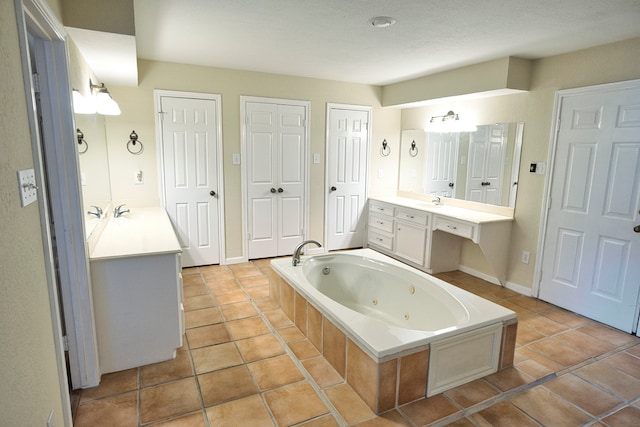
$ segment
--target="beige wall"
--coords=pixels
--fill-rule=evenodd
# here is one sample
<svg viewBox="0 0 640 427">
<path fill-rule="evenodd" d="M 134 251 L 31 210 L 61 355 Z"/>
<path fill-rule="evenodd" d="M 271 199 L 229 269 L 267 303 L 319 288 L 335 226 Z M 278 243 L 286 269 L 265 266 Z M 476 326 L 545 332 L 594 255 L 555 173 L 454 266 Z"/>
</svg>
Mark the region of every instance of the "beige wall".
<svg viewBox="0 0 640 427">
<path fill-rule="evenodd" d="M 557 90 L 622 81 L 640 78 L 640 38 L 534 61 L 532 67 L 530 92 L 463 102 L 442 104 L 403 110 L 402 117 L 402 129 L 421 128 L 432 115 L 441 115 L 452 109 L 463 117 L 470 116 L 479 124 L 525 121 L 518 194 L 511 246 L 511 256 L 507 277 L 508 281 L 526 287 L 532 287 L 544 188 L 544 175 L 529 174 L 528 165 L 532 162 L 547 162 L 555 93 Z M 476 245 L 466 244 L 463 248 L 462 264 L 492 276 L 490 268 Z M 531 251 L 531 260 L 527 266 L 519 261 L 522 250 Z"/>
<path fill-rule="evenodd" d="M 324 241 L 324 191 L 326 102 L 373 106 L 373 118 L 371 167 L 375 176 L 382 168 L 383 179 L 372 178 L 370 189 L 371 194 L 390 194 L 396 191 L 400 117 L 400 110 L 380 108 L 381 87 L 244 71 L 139 60 L 139 87 L 109 87 L 110 91 L 121 107 L 122 116 L 107 117 L 107 136 L 109 147 L 109 163 L 111 167 L 111 190 L 114 203 L 126 203 L 132 206 L 156 205 L 160 204 L 154 112 L 154 89 L 160 89 L 220 94 L 222 98 L 222 120 L 226 230 L 226 258 L 242 257 L 242 231 L 241 167 L 232 163 L 232 153 L 241 153 L 240 96 L 257 96 L 311 101 L 310 152 L 321 154 L 321 164 L 310 164 L 310 225 L 309 238 Z M 143 154 L 135 156 L 128 153 L 125 146 L 130 132 L 135 129 L 145 148 Z M 382 139 L 387 139 L 392 149 L 392 156 L 382 158 L 378 155 Z M 145 174 L 145 185 L 134 185 L 133 180 L 134 170 L 142 169 Z"/>
<path fill-rule="evenodd" d="M 2 102 L 0 109 L 0 132 L 1 137 L 0 175 L 0 233 L 3 243 L 0 250 L 0 423 L 4 426 L 45 426 L 50 410 L 55 410 L 55 425 L 63 426 L 63 410 L 53 337 L 52 320 L 47 287 L 38 203 L 22 208 L 20 204 L 16 175 L 16 171 L 33 167 L 31 143 L 21 65 L 14 1 L 0 1 L 0 98 Z"/>
</svg>

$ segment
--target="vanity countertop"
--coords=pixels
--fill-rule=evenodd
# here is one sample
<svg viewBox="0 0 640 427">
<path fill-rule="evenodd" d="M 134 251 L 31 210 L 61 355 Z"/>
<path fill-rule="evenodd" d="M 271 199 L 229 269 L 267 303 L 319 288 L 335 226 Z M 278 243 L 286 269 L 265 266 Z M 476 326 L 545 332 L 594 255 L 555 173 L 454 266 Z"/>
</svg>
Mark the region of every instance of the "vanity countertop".
<svg viewBox="0 0 640 427">
<path fill-rule="evenodd" d="M 508 221 L 514 221 L 513 217 L 478 211 L 477 210 L 447 205 L 434 205 L 433 203 L 421 200 L 397 196 L 384 196 L 380 197 L 370 197 L 369 200 L 384 202 L 396 205 L 419 210 L 448 217 L 478 224 Z"/>
<path fill-rule="evenodd" d="M 145 208 L 131 208 L 131 212 L 125 214 L 119 218 L 110 217 L 109 220 L 89 256 L 90 261 L 105 259 L 181 252 L 181 248 L 167 213 L 162 207 L 149 207 Z"/>
</svg>

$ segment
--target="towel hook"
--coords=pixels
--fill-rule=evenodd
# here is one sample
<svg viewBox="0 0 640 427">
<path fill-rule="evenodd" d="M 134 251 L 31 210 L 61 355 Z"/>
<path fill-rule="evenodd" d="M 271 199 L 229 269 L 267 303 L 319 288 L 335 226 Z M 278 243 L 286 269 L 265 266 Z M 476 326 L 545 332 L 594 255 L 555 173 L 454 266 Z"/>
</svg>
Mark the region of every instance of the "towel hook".
<svg viewBox="0 0 640 427">
<path fill-rule="evenodd" d="M 129 136 L 130 139 L 127 143 L 127 149 L 131 154 L 138 155 L 143 152 L 144 148 L 141 141 L 139 141 L 137 133 L 133 129 L 131 133 Z M 137 145 L 139 145 L 139 148 L 135 152 L 136 146 Z"/>
<path fill-rule="evenodd" d="M 82 131 L 78 128 L 76 129 L 77 135 L 77 141 L 79 145 L 79 146 L 78 150 L 79 154 L 83 154 L 87 152 L 88 148 L 88 144 L 86 140 L 84 139 L 84 135 Z"/>
<path fill-rule="evenodd" d="M 385 157 L 389 155 L 391 151 L 387 141 L 386 139 L 383 139 L 382 143 L 381 154 L 384 158 Z"/>
</svg>

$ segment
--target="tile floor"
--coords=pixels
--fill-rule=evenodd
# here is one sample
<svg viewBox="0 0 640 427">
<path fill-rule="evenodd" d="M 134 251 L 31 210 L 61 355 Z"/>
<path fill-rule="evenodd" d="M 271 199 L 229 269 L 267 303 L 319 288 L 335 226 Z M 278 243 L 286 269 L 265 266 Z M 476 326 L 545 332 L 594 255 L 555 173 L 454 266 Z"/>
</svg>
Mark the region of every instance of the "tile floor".
<svg viewBox="0 0 640 427">
<path fill-rule="evenodd" d="M 234 265 L 183 269 L 186 330 L 184 344 L 173 360 L 106 375 L 98 387 L 81 391 L 73 410 L 75 426 L 303 426 L 475 426 L 640 426 L 640 338 L 620 332 L 538 300 L 526 297 L 457 271 L 438 275 L 442 279 L 517 311 L 519 318 L 515 366 L 433 397 L 414 401 L 378 417 L 361 400 L 268 296 L 268 259 Z"/>
</svg>

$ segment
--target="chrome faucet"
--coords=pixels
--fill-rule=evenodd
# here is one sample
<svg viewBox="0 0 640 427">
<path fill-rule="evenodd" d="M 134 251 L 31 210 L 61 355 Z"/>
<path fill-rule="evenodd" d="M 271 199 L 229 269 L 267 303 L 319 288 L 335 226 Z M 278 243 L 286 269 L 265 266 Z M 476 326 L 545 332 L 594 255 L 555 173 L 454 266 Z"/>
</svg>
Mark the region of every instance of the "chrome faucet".
<svg viewBox="0 0 640 427">
<path fill-rule="evenodd" d="M 103 209 L 98 206 L 92 206 L 90 207 L 95 208 L 95 212 L 90 210 L 90 211 L 87 212 L 88 215 L 92 215 L 98 218 L 98 219 L 102 217 L 103 213 Z"/>
<path fill-rule="evenodd" d="M 435 197 L 432 201 L 433 204 L 437 205 L 441 205 L 441 198 L 439 196 L 435 196 Z"/>
<path fill-rule="evenodd" d="M 295 268 L 300 262 L 300 258 L 302 251 L 303 247 L 307 244 L 311 243 L 316 245 L 317 247 L 321 247 L 320 243 L 314 240 L 307 240 L 302 242 L 295 248 L 292 259 L 292 264 Z"/>
<path fill-rule="evenodd" d="M 126 205 L 124 204 L 120 205 L 118 205 L 114 210 L 114 218 L 118 218 L 124 214 L 130 212 L 130 210 L 128 209 L 122 210 L 122 207 Z"/>
</svg>

